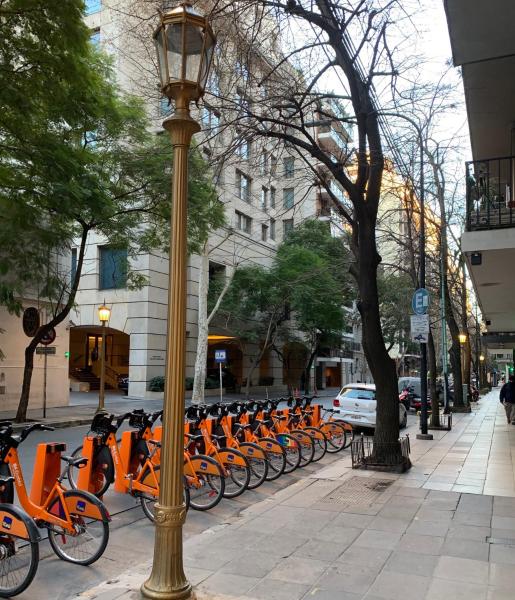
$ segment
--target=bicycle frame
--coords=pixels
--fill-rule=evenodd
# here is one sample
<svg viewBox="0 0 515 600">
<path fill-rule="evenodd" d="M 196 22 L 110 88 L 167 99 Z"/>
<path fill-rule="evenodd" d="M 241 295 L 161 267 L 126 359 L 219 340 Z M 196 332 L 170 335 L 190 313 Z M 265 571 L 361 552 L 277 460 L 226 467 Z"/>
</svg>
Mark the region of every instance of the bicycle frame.
<svg viewBox="0 0 515 600">
<path fill-rule="evenodd" d="M 68 498 L 64 496 L 64 490 L 57 478 L 51 489 L 46 491 L 44 501 L 41 505 L 31 499 L 27 492 L 21 466 L 16 448 L 11 448 L 3 461 L 9 466 L 20 504 L 25 511 L 36 521 L 59 527 L 70 534 L 75 534 L 75 529 L 69 511 L 76 511 L 85 517 L 104 521 L 104 516 L 96 505 L 85 499 Z M 49 507 L 56 499 L 60 499 L 60 506 L 64 514 L 64 518 L 48 511 Z M 35 472 L 39 471 L 38 464 L 39 460 L 35 462 Z M 46 444 L 40 444 L 37 448 L 47 447 L 52 445 Z M 60 461 L 60 449 L 57 455 Z M 41 472 L 45 472 L 44 466 Z"/>
</svg>

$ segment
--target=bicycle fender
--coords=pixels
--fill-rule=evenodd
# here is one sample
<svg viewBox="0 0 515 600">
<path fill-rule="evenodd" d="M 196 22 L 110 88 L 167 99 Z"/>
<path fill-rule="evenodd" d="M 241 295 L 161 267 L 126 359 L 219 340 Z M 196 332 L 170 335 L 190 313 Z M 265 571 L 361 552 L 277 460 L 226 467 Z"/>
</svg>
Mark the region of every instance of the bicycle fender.
<svg viewBox="0 0 515 600">
<path fill-rule="evenodd" d="M 184 467 L 184 474 L 187 476 L 195 477 L 195 474 L 198 473 L 217 476 L 220 476 L 221 474 L 220 468 L 217 463 L 214 463 L 199 455 L 196 457 L 191 457 L 190 462 L 185 460 Z"/>
<path fill-rule="evenodd" d="M 39 542 L 42 539 L 40 533 L 33 519 L 24 511 L 13 505 L 0 504 L 0 533 L 27 540 Z"/>
<path fill-rule="evenodd" d="M 266 452 L 262 448 L 255 444 L 249 442 L 245 442 L 239 445 L 238 449 L 244 456 L 252 458 L 256 457 L 266 460 Z"/>
<path fill-rule="evenodd" d="M 258 445 L 266 451 L 264 452 L 270 452 L 280 454 L 285 454 L 282 445 L 277 441 L 271 438 L 263 438 L 259 440 Z"/>
<path fill-rule="evenodd" d="M 74 491 L 70 490 L 64 493 L 64 497 L 67 509 L 74 514 L 78 514 L 86 517 L 105 522 L 110 522 L 111 518 L 104 504 L 91 493 L 84 491 Z"/>
<path fill-rule="evenodd" d="M 239 466 L 248 467 L 248 463 L 246 462 L 245 458 L 237 454 L 235 451 L 227 449 L 222 449 L 218 451 L 219 457 L 224 464 L 233 464 Z"/>
</svg>

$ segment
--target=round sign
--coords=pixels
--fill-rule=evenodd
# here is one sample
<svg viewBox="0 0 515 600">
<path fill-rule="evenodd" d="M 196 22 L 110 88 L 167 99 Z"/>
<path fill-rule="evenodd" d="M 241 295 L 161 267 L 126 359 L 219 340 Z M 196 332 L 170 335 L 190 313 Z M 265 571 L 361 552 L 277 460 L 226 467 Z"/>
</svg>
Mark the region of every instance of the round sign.
<svg viewBox="0 0 515 600">
<path fill-rule="evenodd" d="M 40 341 L 40 343 L 46 346 L 51 344 L 55 341 L 56 337 L 56 332 L 54 328 L 53 328 L 46 332 Z"/>
<path fill-rule="evenodd" d="M 412 300 L 412 307 L 415 314 L 419 315 L 426 314 L 428 310 L 429 304 L 429 295 L 428 291 L 424 288 L 419 288 L 414 294 Z"/>
<path fill-rule="evenodd" d="M 25 309 L 23 314 L 22 323 L 24 333 L 29 337 L 34 337 L 36 334 L 40 326 L 40 315 L 38 309 L 34 307 L 30 307 Z"/>
</svg>

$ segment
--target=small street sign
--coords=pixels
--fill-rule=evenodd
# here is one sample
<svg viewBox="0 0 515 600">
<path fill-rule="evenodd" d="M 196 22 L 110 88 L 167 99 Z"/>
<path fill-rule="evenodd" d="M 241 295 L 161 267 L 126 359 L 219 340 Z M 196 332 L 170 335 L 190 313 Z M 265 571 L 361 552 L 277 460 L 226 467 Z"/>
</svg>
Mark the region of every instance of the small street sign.
<svg viewBox="0 0 515 600">
<path fill-rule="evenodd" d="M 55 341 L 56 337 L 56 332 L 54 328 L 52 328 L 44 335 L 40 342 L 42 344 L 46 346 L 50 345 L 51 344 Z"/>
<path fill-rule="evenodd" d="M 416 315 L 421 315 L 426 314 L 429 306 L 429 295 L 428 291 L 424 288 L 420 288 L 413 293 L 412 302 L 412 308 Z"/>
<path fill-rule="evenodd" d="M 39 355 L 56 355 L 56 346 L 40 346 L 36 347 L 36 354 Z"/>
<path fill-rule="evenodd" d="M 411 315 L 411 337 L 412 341 L 420 343 L 428 343 L 429 327 L 429 314 L 422 314 L 420 315 Z"/>
<path fill-rule="evenodd" d="M 222 350 L 215 350 L 215 363 L 225 363 L 227 358 L 227 354 L 225 349 L 220 349 Z"/>
</svg>

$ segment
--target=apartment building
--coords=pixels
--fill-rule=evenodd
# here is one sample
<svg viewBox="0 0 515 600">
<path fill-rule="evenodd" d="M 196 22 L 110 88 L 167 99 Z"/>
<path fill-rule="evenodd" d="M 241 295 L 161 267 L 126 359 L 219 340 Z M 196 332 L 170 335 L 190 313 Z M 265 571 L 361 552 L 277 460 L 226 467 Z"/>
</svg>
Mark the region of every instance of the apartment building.
<svg viewBox="0 0 515 600">
<path fill-rule="evenodd" d="M 515 42 L 512 25 L 515 18 L 515 4 L 510 0 L 493 0 L 488 3 L 477 0 L 446 0 L 445 5 L 454 63 L 461 68 L 465 93 L 473 159 L 466 164 L 466 224 L 461 240 L 461 246 L 480 306 L 484 321 L 483 346 L 488 347 L 491 354 L 508 354 L 515 346 L 515 285 L 513 275 L 513 266 L 515 259 L 515 134 L 515 80 L 513 76 L 515 69 Z"/>
<path fill-rule="evenodd" d="M 228 274 L 238 265 L 247 264 L 269 265 L 284 235 L 305 219 L 331 216 L 331 211 L 325 205 L 312 171 L 296 150 L 274 140 L 268 141 L 246 135 L 243 116 L 238 127 L 238 113 L 258 95 L 267 93 L 256 85 L 257 73 L 266 59 L 265 53 L 274 51 L 274 36 L 269 36 L 262 46 L 244 60 L 231 55 L 231 39 L 217 53 L 208 92 L 195 115 L 203 129 L 197 138 L 202 154 L 210 166 L 219 196 L 224 205 L 228 227 L 212 233 L 208 244 L 210 277 Z M 146 277 L 149 284 L 138 290 L 127 289 L 126 251 L 110 247 L 102 237 L 93 234 L 89 236 L 76 310 L 70 318 L 70 370 L 75 388 L 95 387 L 98 383 L 101 329 L 97 316 L 97 308 L 105 302 L 112 310 L 106 340 L 106 382 L 116 388 L 118 376 L 129 375 L 129 395 L 136 397 L 151 397 L 150 383 L 153 378 L 164 375 L 168 270 L 168 257 L 156 250 L 130 259 L 130 269 Z M 122 88 L 147 97 L 149 114 L 155 118 L 156 133 L 161 129 L 160 122 L 169 112 L 168 102 L 159 95 L 156 78 L 145 85 L 142 65 L 150 72 L 152 67 L 142 48 L 150 40 L 132 39 L 130 30 L 124 29 L 117 2 L 87 1 L 86 23 L 91 29 L 91 41 L 112 54 Z M 225 348 L 228 358 L 227 368 L 238 386 L 244 382 L 249 365 L 258 348 L 252 344 L 243 344 L 225 325 L 223 321 L 215 318 L 209 330 L 208 377 L 215 368 L 214 350 Z M 345 333 L 346 347 L 343 351 L 326 350 L 329 355 L 318 358 L 316 376 L 319 386 L 336 385 L 352 380 L 355 373 L 353 358 L 349 356 L 354 344 L 353 328 Z M 196 353 L 200 257 L 194 255 L 189 258 L 188 273 L 187 331 L 187 377 L 192 377 Z M 262 361 L 253 378 L 252 387 L 263 385 L 270 389 L 284 389 L 283 367 L 271 352 Z M 351 139 L 345 128 L 329 122 L 315 131 L 320 140 L 337 153 Z M 305 357 L 298 346 L 282 349 L 298 357 L 299 379 Z M 331 225 L 335 234 L 340 226 L 333 214 Z M 344 194 L 335 187 L 336 194 Z"/>
</svg>

